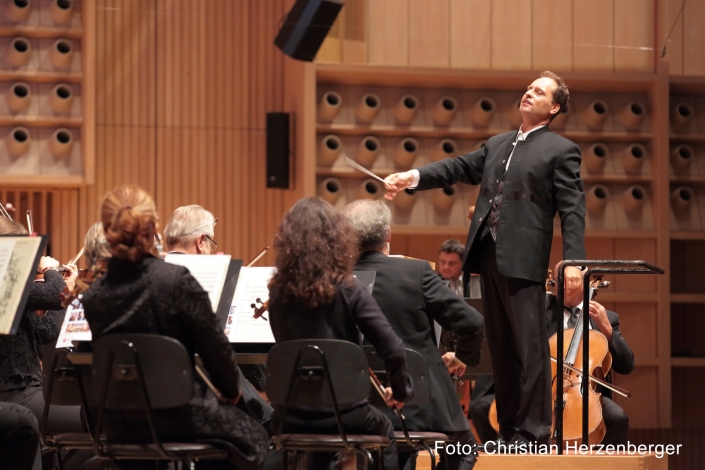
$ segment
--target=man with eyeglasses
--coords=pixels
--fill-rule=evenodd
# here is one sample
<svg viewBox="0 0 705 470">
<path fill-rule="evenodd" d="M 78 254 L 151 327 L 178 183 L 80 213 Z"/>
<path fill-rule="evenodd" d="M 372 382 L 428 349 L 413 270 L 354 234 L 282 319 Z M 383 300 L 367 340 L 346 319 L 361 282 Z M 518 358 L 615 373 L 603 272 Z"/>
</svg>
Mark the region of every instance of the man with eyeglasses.
<svg viewBox="0 0 705 470">
<path fill-rule="evenodd" d="M 172 214 L 164 229 L 164 237 L 168 253 L 199 254 L 212 254 L 217 248 L 217 243 L 213 240 L 214 234 L 214 228 L 218 220 L 211 212 L 196 204 L 177 208 Z"/>
<path fill-rule="evenodd" d="M 212 254 L 217 248 L 217 243 L 213 240 L 214 234 L 214 228 L 218 221 L 211 212 L 196 204 L 177 208 L 172 214 L 164 229 L 164 240 L 168 254 Z M 257 383 L 263 380 L 262 372 L 248 365 L 238 366 L 240 373 L 244 373 L 240 383 L 244 383 L 242 400 L 238 403 L 244 403 L 246 411 L 266 427 L 273 410 L 261 397 L 250 381 Z"/>
</svg>

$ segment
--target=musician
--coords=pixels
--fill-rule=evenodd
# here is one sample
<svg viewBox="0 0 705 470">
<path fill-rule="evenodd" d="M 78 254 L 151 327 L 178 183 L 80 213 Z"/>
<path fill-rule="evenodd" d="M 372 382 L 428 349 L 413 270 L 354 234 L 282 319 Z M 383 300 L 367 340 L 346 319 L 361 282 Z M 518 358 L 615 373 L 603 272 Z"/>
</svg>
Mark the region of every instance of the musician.
<svg viewBox="0 0 705 470">
<path fill-rule="evenodd" d="M 157 222 L 155 203 L 146 192 L 134 186 L 123 185 L 107 193 L 102 202 L 100 213 L 111 255 L 106 273 L 92 284 L 83 294 L 84 309 L 95 341 L 107 333 L 149 333 L 169 336 L 181 342 L 191 354 L 198 353 L 213 383 L 226 398 L 228 402 L 219 402 L 213 392 L 196 376 L 194 384 L 194 394 L 189 405 L 180 408 L 155 411 L 155 428 L 164 440 L 204 438 L 224 439 L 232 443 L 235 449 L 229 451 L 230 464 L 239 469 L 257 469 L 262 462 L 269 445 L 267 432 L 258 422 L 237 407 L 242 388 L 233 351 L 213 312 L 208 295 L 185 267 L 165 263 L 154 257 Z M 151 440 L 149 431 L 142 412 L 107 410 L 105 431 L 108 438 L 135 442 Z"/>
<path fill-rule="evenodd" d="M 86 265 L 90 268 L 95 265 L 98 261 L 110 259 L 110 255 L 109 246 L 106 240 L 102 222 L 96 222 L 88 230 L 84 238 L 84 254 Z"/>
<path fill-rule="evenodd" d="M 40 258 L 38 270 L 44 274 L 44 282 L 36 282 L 31 285 L 26 309 L 20 322 L 17 334 L 0 336 L 0 401 L 16 403 L 28 407 L 38 420 L 42 419 L 45 403 L 43 392 L 43 381 L 40 357 L 42 346 L 56 341 L 66 312 L 62 309 L 60 295 L 66 286 L 73 288 L 77 273 L 76 266 L 66 266 L 71 274 L 66 280 L 57 270 L 60 266 L 59 261 L 45 256 Z M 84 432 L 80 415 L 80 407 L 51 406 L 48 420 L 48 433 L 77 433 Z M 27 232 L 21 224 L 6 218 L 0 218 L 0 235 L 27 235 Z M 42 316 L 38 315 L 36 310 L 47 311 Z"/>
<path fill-rule="evenodd" d="M 164 229 L 164 235 L 166 247 L 170 254 L 180 253 L 185 254 L 209 254 L 216 250 L 217 244 L 213 241 L 214 229 L 217 220 L 211 212 L 198 205 L 190 205 L 177 208 L 172 214 Z M 265 377 L 262 368 L 255 365 L 242 365 L 237 368 L 241 383 L 243 396 L 241 402 L 241 408 L 264 425 L 269 423 L 273 409 L 259 394 L 255 388 L 243 374 L 255 381 L 260 383 L 260 389 L 263 389 Z"/>
<path fill-rule="evenodd" d="M 438 273 L 444 280 L 448 280 L 449 285 L 454 292 L 461 297 L 480 298 L 481 296 L 480 278 L 477 274 L 470 275 L 462 273 L 462 258 L 465 251 L 465 247 L 459 240 L 453 239 L 449 239 L 444 241 L 440 248 L 437 266 Z M 470 210 L 475 210 L 473 205 Z"/>
<path fill-rule="evenodd" d="M 412 384 L 406 370 L 404 345 L 368 291 L 351 275 L 358 252 L 356 237 L 343 216 L 332 206 L 318 197 L 300 199 L 285 215 L 275 235 L 274 246 L 277 251 L 276 271 L 269 284 L 270 295 L 269 310 L 270 325 L 276 342 L 310 338 L 319 339 L 340 339 L 360 344 L 360 332 L 373 345 L 384 362 L 390 378 L 391 388 L 387 388 L 387 403 L 394 406 L 412 397 Z M 397 448 L 392 424 L 382 411 L 372 406 L 366 401 L 340 411 L 346 432 L 353 434 L 377 434 L 390 438 L 391 445 L 383 450 L 384 469 L 398 470 Z M 292 409 L 287 414 L 284 432 L 322 433 L 338 433 L 333 410 L 320 411 Z M 333 456 L 317 453 L 308 461 L 308 468 L 315 470 L 326 468 Z"/>
<path fill-rule="evenodd" d="M 599 302 L 592 300 L 589 306 L 590 328 L 600 331 L 608 339 L 609 351 L 612 357 L 612 370 L 620 374 L 626 375 L 632 372 L 634 368 L 634 354 L 619 329 L 619 317 L 617 313 L 607 310 Z M 488 419 L 489 408 L 494 398 L 492 375 L 478 377 L 471 398 L 470 408 L 472 420 L 480 438 L 485 442 L 496 439 L 497 435 L 490 425 Z M 603 444 L 626 444 L 628 439 L 629 421 L 628 417 L 622 408 L 612 400 L 612 391 L 598 385 L 598 392 L 602 394 L 602 413 L 606 428 L 606 433 L 602 441 Z M 581 287 L 581 292 L 564 297 L 564 311 L 562 317 L 564 324 L 564 328 L 574 327 L 575 316 L 582 311 L 583 294 Z M 554 287 L 554 292 L 546 295 L 546 316 L 549 337 L 556 333 L 557 326 L 556 294 Z M 606 381 L 611 383 L 611 371 L 606 377 Z"/>
<path fill-rule="evenodd" d="M 392 199 L 398 191 L 408 188 L 423 190 L 448 186 L 460 181 L 481 186 L 467 240 L 463 264 L 463 271 L 481 274 L 482 295 L 489 350 L 496 373 L 498 416 L 502 438 L 517 446 L 531 442 L 543 444 L 548 442 L 551 424 L 551 397 L 549 352 L 546 334 L 544 277 L 548 267 L 553 234 L 553 220 L 556 212 L 560 214 L 564 259 L 584 259 L 585 196 L 580 175 L 580 150 L 576 144 L 551 132 L 547 124 L 567 105 L 569 92 L 563 80 L 552 72 L 544 72 L 526 88 L 519 107 L 523 121 L 519 130 L 491 137 L 481 149 L 456 158 L 445 159 L 414 170 L 390 175 L 385 180 L 388 199 Z M 580 280 L 580 269 L 571 266 L 565 270 L 568 291 L 574 292 Z"/>
<path fill-rule="evenodd" d="M 403 409 L 408 429 L 415 431 L 433 431 L 447 433 L 453 442 L 475 446 L 475 441 L 460 405 L 449 371 L 461 376 L 467 366 L 478 365 L 483 328 L 483 317 L 447 287 L 426 261 L 389 257 L 389 245 L 391 238 L 391 214 L 389 209 L 382 201 L 358 200 L 345 207 L 345 215 L 358 237 L 360 255 L 355 270 L 376 271 L 373 296 L 396 332 L 404 342 L 405 346 L 420 353 L 429 365 L 431 384 L 431 400 L 425 405 L 407 406 Z M 447 455 L 441 451 L 441 468 L 470 470 L 476 461 L 475 455 L 458 453 Z M 445 329 L 454 333 L 457 341 L 456 351 L 447 353 L 442 358 L 435 340 L 434 320 Z M 400 455 L 400 467 L 411 457 L 408 468 L 415 468 L 416 455 Z"/>
<path fill-rule="evenodd" d="M 164 229 L 164 236 L 167 252 L 172 253 L 199 254 L 209 254 L 215 251 L 217 244 L 213 239 L 214 235 L 214 230 L 217 220 L 211 212 L 196 204 L 177 208 L 172 214 Z"/>
</svg>

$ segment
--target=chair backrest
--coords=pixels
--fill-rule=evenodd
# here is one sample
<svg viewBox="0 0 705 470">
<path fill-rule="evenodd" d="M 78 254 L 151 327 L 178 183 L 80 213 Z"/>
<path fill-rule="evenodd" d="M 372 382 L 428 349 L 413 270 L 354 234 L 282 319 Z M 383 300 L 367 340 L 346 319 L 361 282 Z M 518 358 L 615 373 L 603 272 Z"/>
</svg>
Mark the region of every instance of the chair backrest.
<svg viewBox="0 0 705 470">
<path fill-rule="evenodd" d="M 431 385 L 429 368 L 423 356 L 418 352 L 405 347 L 405 352 L 407 371 L 413 382 L 414 390 L 414 394 L 412 398 L 404 403 L 407 406 L 421 405 L 429 401 L 431 394 Z M 376 353 L 372 353 L 367 356 L 369 367 L 378 377 L 383 384 L 387 384 L 386 372 L 383 360 Z M 385 401 L 376 393 L 371 395 L 370 402 L 376 406 L 386 406 Z"/>
<path fill-rule="evenodd" d="M 162 409 L 178 407 L 188 404 L 193 394 L 193 364 L 185 347 L 178 341 L 170 337 L 148 334 L 112 334 L 101 337 L 94 342 L 92 391 L 93 395 L 91 402 L 100 403 L 103 390 L 107 386 L 105 408 L 115 410 L 146 410 L 142 394 L 143 386 L 146 391 L 152 409 Z"/>
<path fill-rule="evenodd" d="M 44 385 L 43 390 L 45 402 L 55 405 L 64 406 L 75 406 L 84 405 L 81 394 L 82 393 L 79 380 L 82 380 L 85 385 L 90 378 L 90 374 L 86 374 L 88 377 L 79 376 L 79 370 L 67 357 L 68 350 L 59 348 L 55 350 L 50 362 L 45 360 L 43 368 L 43 381 Z"/>
<path fill-rule="evenodd" d="M 368 397 L 371 385 L 366 357 L 361 347 L 353 343 L 342 340 L 307 339 L 278 343 L 270 350 L 267 361 L 266 393 L 272 405 L 285 405 L 289 386 L 293 387 L 289 407 L 334 407 L 334 397 L 331 395 L 329 385 L 325 378 L 326 364 L 338 406 L 361 402 Z"/>
</svg>

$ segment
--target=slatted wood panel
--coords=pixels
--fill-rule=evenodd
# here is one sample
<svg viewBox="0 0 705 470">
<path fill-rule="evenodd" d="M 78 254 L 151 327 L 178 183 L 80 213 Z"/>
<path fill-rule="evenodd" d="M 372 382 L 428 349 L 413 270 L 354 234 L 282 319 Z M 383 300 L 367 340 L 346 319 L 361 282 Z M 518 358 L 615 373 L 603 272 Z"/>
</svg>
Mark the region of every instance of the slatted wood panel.
<svg viewBox="0 0 705 470">
<path fill-rule="evenodd" d="M 500 70 L 541 70 L 549 68 L 561 71 L 655 71 L 655 59 L 661 48 L 656 43 L 655 0 L 596 0 L 588 2 L 580 0 L 439 0 L 432 2 L 417 0 L 367 0 L 367 63 L 379 65 L 397 65 Z M 703 21 L 699 6 L 691 8 L 693 28 L 685 30 L 692 36 L 687 47 L 702 53 L 701 33 L 695 26 Z M 349 62 L 343 54 L 331 53 L 327 48 L 320 60 L 328 62 Z"/>
<path fill-rule="evenodd" d="M 77 206 L 80 216 L 71 232 L 65 222 L 56 227 L 65 243 L 58 250 L 64 258 L 72 256 L 81 244 L 86 229 L 97 219 L 100 200 L 107 191 L 123 182 L 137 184 L 155 196 L 162 227 L 176 207 L 187 204 L 201 204 L 220 218 L 215 234 L 220 250 L 250 260 L 264 245 L 271 245 L 272 236 L 283 213 L 303 192 L 303 185 L 288 191 L 265 189 L 265 113 L 271 111 L 285 111 L 284 56 L 271 44 L 280 20 L 294 0 L 228 0 L 187 2 L 178 0 L 97 0 L 96 9 L 96 182 L 71 195 L 61 195 L 57 207 Z M 271 264 L 274 256 L 271 252 L 259 264 Z"/>
<path fill-rule="evenodd" d="M 668 456 L 668 468 L 671 470 L 690 470 L 702 468 L 705 463 L 705 429 L 701 427 L 698 429 L 684 429 L 680 428 L 668 429 L 630 429 L 629 436 L 629 442 L 636 444 L 664 444 L 681 445 L 679 455 Z"/>
</svg>

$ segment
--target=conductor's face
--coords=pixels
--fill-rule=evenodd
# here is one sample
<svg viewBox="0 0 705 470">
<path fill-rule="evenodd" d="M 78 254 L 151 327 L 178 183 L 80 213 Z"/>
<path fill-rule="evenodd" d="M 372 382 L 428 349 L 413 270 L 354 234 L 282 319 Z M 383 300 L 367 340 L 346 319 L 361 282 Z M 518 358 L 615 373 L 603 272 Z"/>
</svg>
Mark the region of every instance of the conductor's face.
<svg viewBox="0 0 705 470">
<path fill-rule="evenodd" d="M 548 119 L 553 114 L 559 111 L 560 106 L 553 103 L 553 94 L 557 87 L 556 81 L 548 77 L 541 77 L 530 84 L 527 89 L 522 98 L 520 106 L 520 112 L 525 119 L 528 117 L 531 122 L 539 122 Z"/>
</svg>

